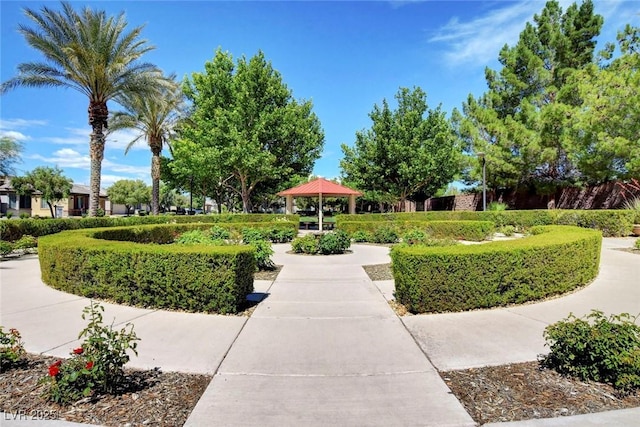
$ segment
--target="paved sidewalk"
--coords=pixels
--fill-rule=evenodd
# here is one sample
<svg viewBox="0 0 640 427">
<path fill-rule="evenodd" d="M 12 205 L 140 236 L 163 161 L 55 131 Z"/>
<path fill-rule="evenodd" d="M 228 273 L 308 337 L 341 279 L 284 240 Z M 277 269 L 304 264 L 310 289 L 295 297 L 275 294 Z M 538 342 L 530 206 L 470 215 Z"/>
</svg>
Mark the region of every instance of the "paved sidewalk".
<svg viewBox="0 0 640 427">
<path fill-rule="evenodd" d="M 604 239 L 600 275 L 590 286 L 566 297 L 524 306 L 464 313 L 397 317 L 384 300 L 392 298 L 393 281 L 371 283 L 360 265 L 389 263 L 388 248 L 356 245 L 351 255 L 316 257 L 286 254 L 290 245 L 276 245 L 275 263 L 286 265 L 275 282 L 256 281 L 256 292 L 268 295 L 250 318 L 169 312 L 106 304 L 104 319 L 117 325 L 132 322 L 140 339 L 139 356 L 130 362 L 131 367 L 215 374 L 213 380 L 186 423 L 190 426 L 233 425 L 392 425 L 470 426 L 475 424 L 433 369 L 454 369 L 533 360 L 543 351 L 542 331 L 546 325 L 574 313 L 580 316 L 595 307 L 609 313 L 640 313 L 640 260 L 638 256 L 613 249 L 617 247 L 631 247 L 633 239 Z M 51 289 L 41 282 L 37 256 L 29 256 L 0 263 L 0 324 L 21 330 L 28 351 L 66 357 L 77 344 L 77 333 L 86 325 L 80 316 L 89 300 Z M 542 427 L 596 425 L 635 426 L 640 418 L 640 407 L 629 410 L 495 425 Z M 18 421 L 0 412 L 0 425 L 27 425 L 70 426 L 79 424 L 62 422 Z"/>
</svg>

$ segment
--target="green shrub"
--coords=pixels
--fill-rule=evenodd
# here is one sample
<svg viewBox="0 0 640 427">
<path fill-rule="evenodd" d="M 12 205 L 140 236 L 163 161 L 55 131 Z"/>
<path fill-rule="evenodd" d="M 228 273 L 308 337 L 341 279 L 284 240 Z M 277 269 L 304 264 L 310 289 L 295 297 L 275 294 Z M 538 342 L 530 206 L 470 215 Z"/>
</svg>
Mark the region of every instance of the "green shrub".
<svg viewBox="0 0 640 427">
<path fill-rule="evenodd" d="M 296 253 L 316 254 L 319 251 L 318 242 L 314 234 L 308 234 L 294 239 L 291 244 L 292 246 L 292 250 Z"/>
<path fill-rule="evenodd" d="M 254 240 L 247 243 L 255 249 L 254 254 L 256 262 L 256 270 L 272 270 L 276 267 L 271 258 L 274 252 L 270 242 L 266 240 Z"/>
<path fill-rule="evenodd" d="M 292 249 L 295 253 L 316 254 L 321 254 L 325 255 L 332 254 L 340 254 L 345 252 L 350 246 L 351 242 L 347 233 L 338 230 L 333 232 L 325 233 L 308 234 L 302 237 L 294 239 L 292 243 Z"/>
<path fill-rule="evenodd" d="M 510 225 L 506 225 L 499 228 L 498 231 L 508 237 L 510 237 L 514 235 L 516 230 L 514 226 Z"/>
<path fill-rule="evenodd" d="M 0 256 L 4 256 L 10 254 L 13 250 L 13 246 L 14 245 L 9 242 L 3 240 L 1 241 L 0 242 Z"/>
<path fill-rule="evenodd" d="M 629 391 L 640 388 L 640 326 L 636 324 L 636 318 L 628 314 L 612 315 L 608 318 L 600 311 L 594 310 L 584 318 L 577 318 L 572 314 L 567 318 L 548 326 L 543 333 L 550 353 L 540 361 L 544 366 L 552 368 L 563 374 L 577 377 L 581 379 L 609 383 L 622 390 Z"/>
<path fill-rule="evenodd" d="M 208 230 L 206 234 L 211 240 L 218 241 L 224 241 L 230 239 L 231 235 L 228 229 L 222 227 L 218 225 L 214 225 Z"/>
<path fill-rule="evenodd" d="M 289 228 L 283 228 L 272 227 L 265 229 L 266 235 L 271 242 L 276 243 L 284 243 L 291 242 L 297 234 L 297 230 Z"/>
<path fill-rule="evenodd" d="M 490 211 L 504 211 L 508 208 L 507 204 L 500 202 L 490 202 L 487 206 L 487 210 Z"/>
<path fill-rule="evenodd" d="M 466 245 L 432 248 L 418 245 L 394 247 L 391 252 L 392 266 L 396 289 L 396 299 L 413 313 L 458 311 L 492 307 L 534 300 L 569 291 L 587 283 L 597 275 L 601 242 L 601 232 L 565 226 L 548 226 L 540 229 L 543 233 L 525 238 L 477 245 Z"/>
<path fill-rule="evenodd" d="M 429 238 L 428 234 L 421 229 L 415 228 L 405 232 L 402 236 L 402 241 L 407 244 L 412 245 L 417 244 L 421 244 L 427 241 Z"/>
<path fill-rule="evenodd" d="M 0 326 L 0 371 L 3 372 L 21 361 L 26 354 L 21 336 L 18 330 L 12 328 L 7 332 L 4 331 L 2 326 Z"/>
<path fill-rule="evenodd" d="M 627 236 L 632 228 L 634 217 L 633 211 L 623 210 L 580 210 L 572 211 L 568 210 L 558 211 L 558 216 L 555 223 L 561 225 L 565 224 L 594 229 L 601 230 L 604 237 Z"/>
<path fill-rule="evenodd" d="M 128 324 L 119 331 L 113 330 L 112 326 L 104 326 L 102 319 L 103 306 L 93 302 L 89 306 L 84 308 L 82 318 L 89 321 L 88 325 L 80 334 L 79 338 L 85 338 L 81 346 L 71 352 L 71 358 L 63 362 L 59 360 L 53 364 L 49 366 L 48 376 L 43 380 L 48 384 L 47 394 L 50 400 L 64 405 L 72 403 L 82 398 L 91 396 L 96 393 L 108 393 L 113 394 L 119 391 L 125 380 L 123 367 L 131 359 L 126 351 L 130 350 L 137 355 L 137 338 L 132 324 Z"/>
<path fill-rule="evenodd" d="M 342 254 L 349 248 L 351 243 L 348 234 L 343 231 L 337 230 L 338 231 L 327 233 L 321 234 L 319 239 L 318 248 L 320 253 L 324 255 L 331 254 Z"/>
<path fill-rule="evenodd" d="M 175 242 L 176 244 L 193 245 L 213 245 L 214 241 L 203 231 L 198 229 L 184 232 L 176 238 Z"/>
<path fill-rule="evenodd" d="M 107 299 L 115 302 L 154 308 L 164 308 L 197 312 L 220 313 L 233 313 L 239 310 L 249 293 L 253 292 L 253 276 L 256 264 L 253 247 L 243 245 L 233 246 L 136 244 L 128 241 L 106 240 L 110 232 L 116 235 L 136 235 L 131 231 L 144 231 L 138 235 L 149 236 L 155 233 L 147 226 L 116 229 L 88 230 L 74 230 L 39 238 L 39 257 L 43 281 L 56 289 L 87 297 Z M 168 226 L 154 226 L 162 230 L 161 237 L 166 234 L 172 237 L 173 228 Z"/>
<path fill-rule="evenodd" d="M 640 249 L 640 238 L 639 238 L 637 239 L 636 239 L 635 243 L 635 247 L 636 249 Z"/>
<path fill-rule="evenodd" d="M 14 213 L 11 211 L 7 211 L 6 214 L 7 219 L 11 219 L 13 217 Z"/>
<path fill-rule="evenodd" d="M 384 244 L 395 243 L 398 241 L 398 234 L 393 226 L 383 226 L 375 229 L 373 233 L 373 242 L 378 243 Z"/>
<path fill-rule="evenodd" d="M 356 230 L 356 231 L 352 233 L 351 237 L 354 242 L 372 242 L 373 238 L 372 234 L 366 231 L 362 230 Z"/>
<path fill-rule="evenodd" d="M 14 243 L 14 249 L 22 249 L 24 250 L 33 248 L 37 247 L 37 240 L 35 237 L 28 235 L 24 235 Z"/>
</svg>

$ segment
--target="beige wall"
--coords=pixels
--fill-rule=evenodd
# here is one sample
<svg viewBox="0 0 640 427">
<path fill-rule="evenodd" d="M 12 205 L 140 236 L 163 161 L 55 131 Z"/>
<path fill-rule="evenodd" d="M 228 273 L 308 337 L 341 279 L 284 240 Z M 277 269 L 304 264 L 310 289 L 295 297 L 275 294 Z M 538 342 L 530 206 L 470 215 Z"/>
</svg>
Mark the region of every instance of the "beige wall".
<svg viewBox="0 0 640 427">
<path fill-rule="evenodd" d="M 31 215 L 34 216 L 47 217 L 51 217 L 51 213 L 49 207 L 45 204 L 45 208 L 41 208 L 41 197 L 32 196 L 32 204 Z M 53 204 L 54 214 L 55 216 L 55 205 L 63 206 L 63 217 L 68 217 L 68 211 L 69 199 L 64 199 Z"/>
</svg>

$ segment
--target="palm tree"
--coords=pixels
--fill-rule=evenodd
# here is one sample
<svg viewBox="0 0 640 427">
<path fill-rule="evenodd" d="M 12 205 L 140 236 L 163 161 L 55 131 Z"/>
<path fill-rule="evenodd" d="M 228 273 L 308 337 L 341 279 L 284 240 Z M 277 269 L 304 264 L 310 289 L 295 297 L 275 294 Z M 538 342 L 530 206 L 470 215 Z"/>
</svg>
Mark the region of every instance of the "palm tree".
<svg viewBox="0 0 640 427">
<path fill-rule="evenodd" d="M 152 153 L 151 171 L 152 183 L 152 214 L 156 215 L 159 213 L 160 155 L 165 144 L 171 149 L 170 140 L 174 132 L 183 102 L 183 95 L 180 87 L 172 76 L 164 81 L 160 81 L 154 92 L 141 94 L 133 92 L 118 97 L 117 102 L 124 107 L 125 111 L 117 111 L 110 117 L 111 131 L 129 128 L 140 131 L 140 135 L 130 142 L 125 150 L 125 154 L 144 136 Z"/>
<path fill-rule="evenodd" d="M 95 11 L 87 7 L 78 14 L 69 3 L 63 1 L 61 12 L 43 6 L 40 12 L 25 8 L 25 15 L 36 24 L 31 28 L 20 24 L 19 30 L 30 46 L 41 52 L 45 60 L 41 62 L 26 62 L 18 65 L 18 75 L 0 85 L 0 95 L 18 86 L 35 87 L 65 87 L 74 89 L 89 97 L 88 117 L 92 129 L 89 148 L 91 161 L 90 190 L 90 215 L 95 217 L 99 204 L 101 166 L 104 155 L 105 131 L 108 127 L 108 113 L 107 102 L 122 94 L 148 91 L 150 82 L 163 75 L 153 64 L 138 62 L 141 56 L 154 48 L 141 38 L 142 25 L 126 32 L 127 23 L 122 12 L 116 17 L 106 15 L 105 11 Z"/>
</svg>

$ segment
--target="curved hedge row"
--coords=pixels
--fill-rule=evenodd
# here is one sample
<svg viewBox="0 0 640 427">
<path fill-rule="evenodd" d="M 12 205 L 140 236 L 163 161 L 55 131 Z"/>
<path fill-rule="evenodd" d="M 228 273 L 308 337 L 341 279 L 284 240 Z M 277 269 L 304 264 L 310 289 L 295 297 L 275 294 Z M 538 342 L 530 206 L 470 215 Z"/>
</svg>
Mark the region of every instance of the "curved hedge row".
<svg viewBox="0 0 640 427">
<path fill-rule="evenodd" d="M 402 234 L 410 230 L 419 229 L 436 238 L 450 238 L 458 240 L 481 241 L 486 239 L 492 235 L 495 230 L 494 222 L 486 221 L 417 221 L 407 220 L 403 221 L 397 220 L 395 221 L 355 221 L 351 222 L 347 221 L 341 221 L 338 225 L 338 229 L 346 232 L 352 234 L 357 231 L 364 231 L 372 234 L 382 228 L 391 228 L 398 234 Z"/>
<path fill-rule="evenodd" d="M 631 210 L 509 210 L 505 211 L 488 211 L 484 212 L 472 211 L 433 211 L 404 213 L 341 215 L 336 216 L 336 227 L 340 227 L 342 223 L 358 221 L 368 222 L 373 221 L 393 222 L 412 221 L 473 220 L 490 221 L 501 227 L 505 225 L 511 225 L 521 229 L 525 229 L 540 225 L 570 225 L 601 230 L 605 237 L 626 236 L 630 233 L 636 217 L 635 211 Z"/>
<path fill-rule="evenodd" d="M 134 216 L 128 217 L 100 217 L 84 218 L 36 219 L 4 220 L 0 221 L 0 237 L 6 241 L 14 241 L 25 235 L 30 235 L 36 237 L 52 234 L 67 230 L 107 227 L 115 227 L 154 224 L 166 224 L 175 223 L 179 224 L 190 223 L 222 224 L 227 223 L 276 224 L 284 223 L 295 224 L 295 230 L 299 228 L 299 215 L 263 214 L 223 214 L 221 215 L 182 216 L 170 215 L 147 216 L 139 217 Z"/>
<path fill-rule="evenodd" d="M 480 308 L 487 308 L 540 299 L 549 296 L 566 292 L 587 283 L 596 277 L 598 270 L 602 237 L 599 231 L 566 226 L 535 227 L 532 231 L 539 234 L 525 238 L 477 245 L 465 245 L 435 248 L 420 246 L 393 247 L 391 254 L 397 300 L 406 306 L 409 311 L 416 313 L 461 311 Z"/>
<path fill-rule="evenodd" d="M 255 270 L 254 248 L 250 246 L 190 246 L 135 243 L 124 241 L 98 239 L 97 236 L 108 237 L 110 232 L 116 235 L 122 231 L 118 229 L 92 229 L 67 231 L 40 238 L 38 250 L 43 281 L 56 289 L 87 297 L 105 299 L 120 303 L 153 308 L 160 308 L 211 313 L 236 313 L 245 301 L 247 294 L 253 292 L 253 274 Z"/>
</svg>

